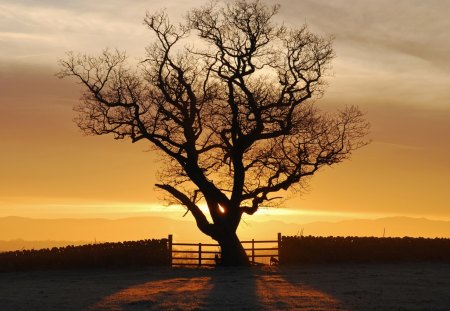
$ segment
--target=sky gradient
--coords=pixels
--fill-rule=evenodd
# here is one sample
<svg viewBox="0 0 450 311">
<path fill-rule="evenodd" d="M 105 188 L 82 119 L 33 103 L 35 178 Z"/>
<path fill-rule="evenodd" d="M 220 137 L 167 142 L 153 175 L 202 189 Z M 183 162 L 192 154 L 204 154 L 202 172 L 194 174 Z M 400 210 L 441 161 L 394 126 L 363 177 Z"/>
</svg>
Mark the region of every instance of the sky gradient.
<svg viewBox="0 0 450 311">
<path fill-rule="evenodd" d="M 277 19 L 289 26 L 300 26 L 306 22 L 313 31 L 325 35 L 334 35 L 336 58 L 333 63 L 333 77 L 329 77 L 329 86 L 317 105 L 325 110 L 356 104 L 365 112 L 372 125 L 369 146 L 355 152 L 351 160 L 331 168 L 325 168 L 314 176 L 305 192 L 291 195 L 282 208 L 273 213 L 279 219 L 317 220 L 322 219 L 371 218 L 397 215 L 445 220 L 450 220 L 450 91 L 450 18 L 450 1 L 344 1 L 279 1 L 281 9 Z M 61 217 L 110 217 L 152 213 L 166 215 L 161 195 L 152 186 L 157 181 L 158 159 L 144 143 L 132 144 L 127 141 L 115 141 L 110 137 L 84 137 L 72 121 L 75 115 L 72 108 L 80 96 L 80 86 L 70 79 L 59 80 L 54 75 L 57 70 L 57 61 L 68 51 L 98 53 L 106 47 L 123 49 L 133 58 L 143 57 L 145 48 L 153 38 L 142 22 L 146 10 L 153 11 L 165 7 L 174 21 L 179 21 L 188 9 L 202 5 L 202 1 L 165 1 L 162 5 L 146 1 L 88 1 L 41 1 L 5 0 L 0 3 L 0 150 L 0 216 Z M 184 213 L 182 209 L 173 208 L 169 214 L 179 217 Z"/>
</svg>

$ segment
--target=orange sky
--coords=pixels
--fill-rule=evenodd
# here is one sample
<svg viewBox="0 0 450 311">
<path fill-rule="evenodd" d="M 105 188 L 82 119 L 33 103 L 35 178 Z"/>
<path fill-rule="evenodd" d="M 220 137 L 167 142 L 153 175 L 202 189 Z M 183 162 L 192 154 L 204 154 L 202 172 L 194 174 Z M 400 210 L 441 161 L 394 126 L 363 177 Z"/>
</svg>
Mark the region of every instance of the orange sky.
<svg viewBox="0 0 450 311">
<path fill-rule="evenodd" d="M 334 75 L 324 97 L 317 104 L 326 109 L 352 104 L 361 106 L 372 124 L 371 145 L 356 152 L 351 160 L 332 168 L 326 168 L 314 176 L 307 192 L 293 195 L 285 204 L 286 209 L 275 211 L 273 218 L 302 222 L 321 219 L 370 218 L 397 215 L 450 220 L 450 91 L 450 37 L 449 2 L 441 1 L 348 1 L 322 1 L 280 1 L 282 8 L 277 18 L 292 26 L 307 22 L 314 31 L 324 34 L 334 34 L 337 58 L 334 62 Z M 83 137 L 73 122 L 72 105 L 80 98 L 79 86 L 71 79 L 59 80 L 55 77 L 57 59 L 63 57 L 66 51 L 97 52 L 108 46 L 126 50 L 133 57 L 141 57 L 152 38 L 141 22 L 147 8 L 151 11 L 162 7 L 147 1 L 133 1 L 133 6 L 124 0 L 106 1 L 58 1 L 4 0 L 0 5 L 0 150 L 0 216 L 61 217 L 115 217 L 153 213 L 178 217 L 184 213 L 181 209 L 171 209 L 168 214 L 160 207 L 161 199 L 153 187 L 159 165 L 156 156 L 147 150 L 148 145 L 114 141 L 111 137 Z M 176 21 L 187 10 L 203 2 L 196 1 L 167 1 L 163 3 Z"/>
</svg>

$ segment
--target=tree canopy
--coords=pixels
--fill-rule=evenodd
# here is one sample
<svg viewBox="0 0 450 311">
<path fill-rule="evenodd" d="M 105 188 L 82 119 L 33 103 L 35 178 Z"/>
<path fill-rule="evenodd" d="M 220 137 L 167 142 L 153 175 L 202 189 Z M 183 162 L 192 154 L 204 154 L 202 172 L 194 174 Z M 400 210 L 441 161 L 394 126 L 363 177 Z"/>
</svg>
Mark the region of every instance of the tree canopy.
<svg viewBox="0 0 450 311">
<path fill-rule="evenodd" d="M 145 57 L 134 67 L 124 53 L 116 50 L 105 50 L 98 56 L 70 53 L 60 61 L 59 77 L 74 76 L 82 83 L 84 91 L 81 102 L 75 107 L 77 114 L 76 123 L 83 132 L 94 135 L 112 134 L 116 139 L 129 139 L 133 142 L 146 141 L 163 155 L 165 167 L 161 171 L 160 182 L 156 186 L 164 190 L 192 213 L 200 230 L 220 242 L 235 233 L 243 213 L 254 214 L 259 207 L 274 204 L 280 197 L 277 193 L 300 185 L 320 168 L 338 163 L 348 158 L 354 150 L 365 145 L 368 126 L 361 111 L 355 107 L 349 107 L 334 114 L 323 113 L 315 107 L 314 101 L 323 94 L 334 53 L 331 38 L 324 38 L 310 32 L 306 26 L 291 28 L 272 22 L 280 6 L 267 6 L 258 1 L 237 0 L 227 4 L 214 2 L 189 12 L 184 22 L 178 25 L 171 23 L 166 12 L 147 13 L 144 22 L 156 39 L 147 47 Z M 211 218 L 212 224 L 198 205 L 201 200 L 206 202 Z"/>
</svg>

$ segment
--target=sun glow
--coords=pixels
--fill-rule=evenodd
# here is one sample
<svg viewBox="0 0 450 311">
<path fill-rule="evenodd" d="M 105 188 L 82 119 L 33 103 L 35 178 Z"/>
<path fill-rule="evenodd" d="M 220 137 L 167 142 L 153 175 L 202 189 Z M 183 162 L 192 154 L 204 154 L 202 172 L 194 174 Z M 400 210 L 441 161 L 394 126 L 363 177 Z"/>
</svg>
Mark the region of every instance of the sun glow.
<svg viewBox="0 0 450 311">
<path fill-rule="evenodd" d="M 110 218 L 116 218 L 146 216 L 152 216 L 163 217 L 180 220 L 192 220 L 188 213 L 185 218 L 181 217 L 186 213 L 186 208 L 179 204 L 167 205 L 154 202 L 130 202 L 90 200 L 55 198 L 40 198 L 34 197 L 31 199 L 25 200 L 18 198 L 11 198 L 8 200 L 0 200 L 0 217 L 12 216 L 42 218 L 87 218 L 91 217 Z M 339 211 L 341 212 L 325 210 L 302 209 L 291 207 L 285 207 L 271 208 L 262 206 L 253 216 L 244 215 L 245 221 L 250 219 L 258 221 L 278 220 L 282 221 L 306 223 L 312 221 L 332 221 L 336 220 L 369 218 L 370 219 L 393 216 L 399 216 L 394 213 L 378 213 Z M 198 205 L 201 211 L 208 217 L 210 216 L 207 204 L 201 201 Z M 226 209 L 222 205 L 218 205 L 219 210 L 222 214 L 226 213 Z M 423 217 L 432 218 L 439 218 L 432 215 L 420 215 Z"/>
</svg>

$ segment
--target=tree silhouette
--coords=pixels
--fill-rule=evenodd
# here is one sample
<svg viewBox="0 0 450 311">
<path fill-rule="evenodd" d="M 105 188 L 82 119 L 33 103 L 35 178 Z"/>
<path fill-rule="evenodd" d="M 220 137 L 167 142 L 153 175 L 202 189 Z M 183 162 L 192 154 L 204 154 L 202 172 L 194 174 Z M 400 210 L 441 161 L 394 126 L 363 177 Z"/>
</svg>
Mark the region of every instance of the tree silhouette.
<svg viewBox="0 0 450 311">
<path fill-rule="evenodd" d="M 277 203 L 280 198 L 279 192 L 300 186 L 321 167 L 338 163 L 349 157 L 352 151 L 366 144 L 364 138 L 367 133 L 368 125 L 360 111 L 354 107 L 347 108 L 334 115 L 322 113 L 314 107 L 313 100 L 323 93 L 327 73 L 334 54 L 331 40 L 312 34 L 305 25 L 297 30 L 273 23 L 272 19 L 279 9 L 278 5 L 270 7 L 255 1 L 238 0 L 229 4 L 213 3 L 189 12 L 184 23 L 177 25 L 170 23 L 166 12 L 147 13 L 144 22 L 155 36 L 155 40 L 146 50 L 146 58 L 133 67 L 123 52 L 106 50 L 98 57 L 71 53 L 60 62 L 59 77 L 76 76 L 84 87 L 82 101 L 74 108 L 78 113 L 76 123 L 83 132 L 95 135 L 112 134 L 117 139 L 129 138 L 132 142 L 147 141 L 166 157 L 165 167 L 156 186 L 170 194 L 172 199 L 186 207 L 193 216 L 199 229 L 221 245 L 222 264 L 232 265 L 248 264 L 248 259 L 236 233 L 243 214 L 253 215 L 260 206 L 269 206 Z M 206 202 L 212 223 L 199 207 L 199 202 Z"/>
</svg>

